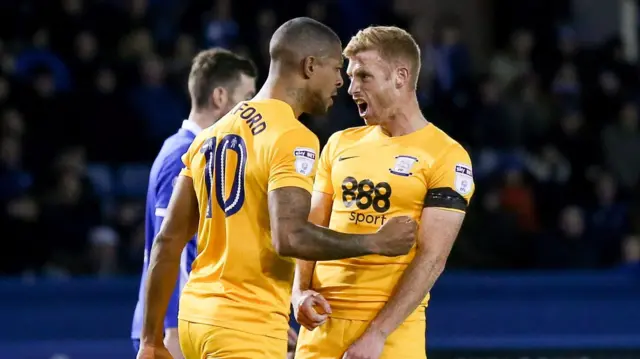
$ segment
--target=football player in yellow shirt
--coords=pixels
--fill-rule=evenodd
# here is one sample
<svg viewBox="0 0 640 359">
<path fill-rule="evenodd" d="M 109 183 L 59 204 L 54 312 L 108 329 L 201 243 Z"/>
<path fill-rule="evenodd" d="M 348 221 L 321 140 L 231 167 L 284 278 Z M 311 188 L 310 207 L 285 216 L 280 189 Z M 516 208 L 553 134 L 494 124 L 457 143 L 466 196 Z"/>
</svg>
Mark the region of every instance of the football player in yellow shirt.
<svg viewBox="0 0 640 359">
<path fill-rule="evenodd" d="M 265 84 L 253 100 L 241 102 L 224 117 L 198 135 L 183 158 L 185 166 L 175 185 L 165 219 L 155 240 L 149 261 L 149 272 L 139 358 L 170 358 L 162 343 L 162 332 L 164 312 L 176 280 L 182 249 L 197 229 L 198 253 L 180 299 L 179 334 L 182 351 L 186 359 L 282 359 L 286 357 L 288 317 L 295 262 L 290 256 L 312 260 L 332 260 L 376 253 L 391 256 L 407 254 L 415 242 L 416 222 L 406 216 L 391 219 L 375 234 L 343 234 L 309 223 L 308 218 L 319 143 L 317 137 L 296 119 L 303 113 L 322 114 L 327 111 L 338 88 L 343 84 L 341 70 L 343 61 L 340 40 L 330 28 L 310 18 L 297 18 L 287 22 L 275 31 L 270 43 L 271 64 Z"/>
<path fill-rule="evenodd" d="M 416 93 L 417 80 L 420 68 L 420 50 L 411 35 L 398 27 L 371 27 L 357 32 L 343 51 L 349 62 L 347 72 L 351 80 L 349 90 L 367 126 L 348 129 L 334 134 L 329 140 L 320 157 L 314 186 L 310 221 L 341 232 L 359 234 L 374 233 L 394 216 L 410 216 L 420 222 L 416 247 L 407 255 L 390 258 L 377 255 L 368 255 L 357 258 L 318 262 L 298 260 L 292 302 L 297 319 L 303 326 L 299 335 L 296 359 L 378 359 L 425 359 L 425 310 L 430 290 L 441 273 L 464 218 L 466 209 L 474 189 L 470 158 L 463 147 L 434 125 L 426 120 L 419 108 Z"/>
</svg>

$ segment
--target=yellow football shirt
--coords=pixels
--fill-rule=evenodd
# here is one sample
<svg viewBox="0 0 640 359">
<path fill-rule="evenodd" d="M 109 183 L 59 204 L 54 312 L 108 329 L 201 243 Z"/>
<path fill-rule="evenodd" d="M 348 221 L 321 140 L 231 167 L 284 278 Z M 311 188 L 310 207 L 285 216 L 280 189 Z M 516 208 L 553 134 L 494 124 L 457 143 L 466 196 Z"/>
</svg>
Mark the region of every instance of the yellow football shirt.
<svg viewBox="0 0 640 359">
<path fill-rule="evenodd" d="M 333 195 L 333 204 L 329 227 L 334 230 L 347 233 L 373 233 L 391 217 L 406 215 L 418 221 L 425 206 L 440 207 L 448 210 L 465 211 L 474 190 L 471 162 L 469 156 L 462 146 L 431 123 L 423 128 L 405 136 L 391 137 L 384 134 L 378 126 L 358 127 L 335 133 L 329 140 L 320 157 L 314 186 L 314 190 Z M 404 270 L 415 255 L 415 247 L 408 255 L 394 257 L 371 255 L 349 259 L 317 262 L 312 279 L 312 287 L 326 298 L 332 307 L 332 317 L 355 320 L 371 320 L 387 301 Z M 424 313 L 429 295 L 407 320 L 424 320 Z"/>
<path fill-rule="evenodd" d="M 242 102 L 215 124 L 199 134 L 183 158 L 185 166 L 181 174 L 192 178 L 200 209 L 200 218 L 198 230 L 198 254 L 193 264 L 189 279 L 181 295 L 179 318 L 188 321 L 218 326 L 282 339 L 286 338 L 291 288 L 294 271 L 294 259 L 280 257 L 272 247 L 267 195 L 270 190 L 293 185 L 311 191 L 319 146 L 318 138 L 297 120 L 290 105 L 277 100 Z"/>
</svg>

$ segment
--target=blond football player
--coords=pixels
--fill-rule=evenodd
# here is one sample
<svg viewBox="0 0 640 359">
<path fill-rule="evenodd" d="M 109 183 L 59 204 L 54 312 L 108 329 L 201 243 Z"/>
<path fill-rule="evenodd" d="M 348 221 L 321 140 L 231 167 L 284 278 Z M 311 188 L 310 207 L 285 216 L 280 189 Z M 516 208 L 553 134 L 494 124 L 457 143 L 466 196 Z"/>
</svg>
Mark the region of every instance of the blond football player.
<svg viewBox="0 0 640 359">
<path fill-rule="evenodd" d="M 408 216 L 419 221 L 417 245 L 409 254 L 396 257 L 373 255 L 330 261 L 298 261 L 292 301 L 297 320 L 303 325 L 298 342 L 296 359 L 325 359 L 333 358 L 356 359 L 425 359 L 425 312 L 430 290 L 441 273 L 464 218 L 474 187 L 470 158 L 462 146 L 426 119 L 421 112 L 417 101 L 416 88 L 420 65 L 420 50 L 411 35 L 398 27 L 370 27 L 358 32 L 345 48 L 344 55 L 348 59 L 349 93 L 353 98 L 366 125 L 336 133 L 329 140 L 321 155 L 314 185 L 310 221 L 344 233 L 363 234 L 375 233 L 394 216 Z"/>
</svg>

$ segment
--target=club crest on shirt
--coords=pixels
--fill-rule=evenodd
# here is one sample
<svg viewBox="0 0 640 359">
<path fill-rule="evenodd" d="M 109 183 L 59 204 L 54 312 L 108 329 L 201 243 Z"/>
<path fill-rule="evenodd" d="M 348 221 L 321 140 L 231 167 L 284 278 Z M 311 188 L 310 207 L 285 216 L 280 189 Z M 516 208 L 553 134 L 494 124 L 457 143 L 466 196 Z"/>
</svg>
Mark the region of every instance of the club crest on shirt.
<svg viewBox="0 0 640 359">
<path fill-rule="evenodd" d="M 405 155 L 400 155 L 395 157 L 396 161 L 394 167 L 388 170 L 393 174 L 406 177 L 412 175 L 411 169 L 416 162 L 418 162 L 418 159 L 414 157 Z"/>
<path fill-rule="evenodd" d="M 472 170 L 471 166 L 464 164 L 456 164 L 455 169 L 455 173 L 454 186 L 456 191 L 463 196 L 468 194 L 472 191 L 473 183 L 473 179 Z"/>
<path fill-rule="evenodd" d="M 316 158 L 316 154 L 314 150 L 310 148 L 298 147 L 294 149 L 295 164 L 296 172 L 297 172 L 303 175 L 308 176 L 312 173 Z"/>
</svg>

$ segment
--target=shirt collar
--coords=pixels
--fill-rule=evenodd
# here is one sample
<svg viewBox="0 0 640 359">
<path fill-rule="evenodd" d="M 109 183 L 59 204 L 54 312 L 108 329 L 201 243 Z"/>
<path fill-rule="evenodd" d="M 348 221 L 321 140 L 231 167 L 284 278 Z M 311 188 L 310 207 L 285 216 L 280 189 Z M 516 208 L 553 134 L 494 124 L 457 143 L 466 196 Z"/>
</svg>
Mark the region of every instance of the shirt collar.
<svg viewBox="0 0 640 359">
<path fill-rule="evenodd" d="M 197 136 L 202 130 L 194 121 L 187 119 L 188 120 L 183 120 L 181 128 L 186 130 Z"/>
</svg>

